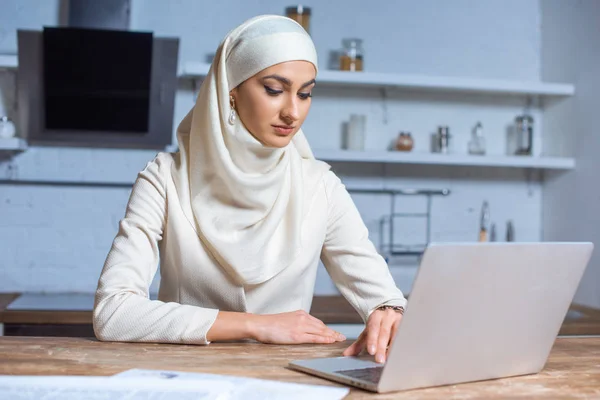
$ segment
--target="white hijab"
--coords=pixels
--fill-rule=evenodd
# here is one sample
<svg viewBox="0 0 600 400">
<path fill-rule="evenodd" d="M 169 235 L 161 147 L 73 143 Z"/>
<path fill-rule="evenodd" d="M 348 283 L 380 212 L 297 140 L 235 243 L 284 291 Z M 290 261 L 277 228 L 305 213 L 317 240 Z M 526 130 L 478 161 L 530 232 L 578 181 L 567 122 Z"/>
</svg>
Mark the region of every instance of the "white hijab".
<svg viewBox="0 0 600 400">
<path fill-rule="evenodd" d="M 209 72 L 201 87 L 196 104 L 178 126 L 179 156 L 172 168 L 172 174 L 183 211 L 201 239 L 218 263 L 240 284 L 258 284 L 270 279 L 293 262 L 301 250 L 300 236 L 303 216 L 305 171 L 303 159 L 315 159 L 302 131 L 298 132 L 286 148 L 266 148 L 247 131 L 238 117 L 232 126 L 228 121 L 230 110 L 229 91 L 260 71 L 273 65 L 288 61 L 302 60 L 310 62 L 317 68 L 317 54 L 311 38 L 299 24 L 285 17 L 267 15 L 252 18 L 230 32 L 220 44 Z M 322 174 L 329 166 L 323 165 L 315 169 Z"/>
</svg>

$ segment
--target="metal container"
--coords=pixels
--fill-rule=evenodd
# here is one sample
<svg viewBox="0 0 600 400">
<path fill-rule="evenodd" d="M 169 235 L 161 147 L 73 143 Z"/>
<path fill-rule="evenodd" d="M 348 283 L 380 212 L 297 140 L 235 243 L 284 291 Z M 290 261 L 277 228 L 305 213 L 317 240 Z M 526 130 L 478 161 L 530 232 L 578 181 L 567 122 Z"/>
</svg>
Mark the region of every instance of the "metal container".
<svg viewBox="0 0 600 400">
<path fill-rule="evenodd" d="M 444 153 L 448 153 L 450 145 L 450 139 L 451 135 L 450 135 L 448 126 L 439 126 L 436 138 L 436 146 L 437 152 Z"/>
</svg>

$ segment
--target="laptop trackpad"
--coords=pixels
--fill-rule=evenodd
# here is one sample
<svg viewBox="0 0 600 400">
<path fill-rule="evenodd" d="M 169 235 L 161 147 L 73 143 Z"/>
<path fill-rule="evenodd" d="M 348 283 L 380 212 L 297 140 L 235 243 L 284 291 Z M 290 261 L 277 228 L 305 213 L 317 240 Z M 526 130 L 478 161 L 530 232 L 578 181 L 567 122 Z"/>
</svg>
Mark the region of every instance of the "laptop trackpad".
<svg viewBox="0 0 600 400">
<path fill-rule="evenodd" d="M 300 366 L 332 373 L 336 371 L 363 368 L 381 367 L 384 365 L 373 362 L 373 356 L 367 355 L 368 356 L 352 357 L 321 358 L 306 360 L 295 361 L 291 363 Z"/>
</svg>

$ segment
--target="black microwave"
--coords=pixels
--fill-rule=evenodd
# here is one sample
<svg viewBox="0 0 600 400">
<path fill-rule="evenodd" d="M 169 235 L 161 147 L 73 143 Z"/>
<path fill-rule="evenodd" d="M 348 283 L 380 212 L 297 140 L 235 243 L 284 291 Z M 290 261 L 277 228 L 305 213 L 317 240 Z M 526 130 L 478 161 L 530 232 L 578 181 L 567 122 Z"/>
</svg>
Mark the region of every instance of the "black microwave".
<svg viewBox="0 0 600 400">
<path fill-rule="evenodd" d="M 30 145 L 44 145 L 164 149 L 172 140 L 175 95 L 177 88 L 177 63 L 179 42 L 178 38 L 156 38 L 151 32 L 140 32 L 66 27 L 45 27 L 42 31 L 18 30 L 18 125 Z"/>
</svg>

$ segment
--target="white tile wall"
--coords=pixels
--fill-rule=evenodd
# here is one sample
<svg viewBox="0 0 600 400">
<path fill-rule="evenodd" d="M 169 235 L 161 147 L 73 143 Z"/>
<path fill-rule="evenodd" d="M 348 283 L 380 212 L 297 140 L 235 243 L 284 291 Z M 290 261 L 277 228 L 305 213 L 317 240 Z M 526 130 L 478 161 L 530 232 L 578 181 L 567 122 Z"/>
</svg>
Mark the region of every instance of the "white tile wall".
<svg viewBox="0 0 600 400">
<path fill-rule="evenodd" d="M 337 0 L 307 4 L 313 7 L 312 32 L 324 69 L 330 52 L 338 48 L 343 37 L 357 36 L 365 39 L 366 68 L 372 71 L 533 80 L 539 79 L 540 61 L 540 16 L 538 0 L 452 1 L 382 1 Z M 128 197 L 128 188 L 0 185 L 0 291 L 93 291 L 102 265 Z M 454 151 L 465 152 L 470 128 L 479 120 L 483 122 L 491 154 L 504 152 L 506 127 L 523 106 L 522 99 L 474 96 L 454 97 L 406 92 L 389 92 L 386 103 L 378 90 L 315 89 L 314 104 L 304 129 L 313 147 L 334 148 L 339 146 L 342 125 L 352 111 L 366 113 L 368 120 L 367 149 L 382 149 L 401 130 L 410 130 L 416 137 L 416 151 L 427 151 L 428 136 L 441 123 L 452 127 Z M 349 186 L 451 188 L 451 196 L 434 200 L 432 228 L 433 239 L 444 241 L 476 240 L 481 203 L 486 198 L 490 203 L 493 221 L 497 223 L 499 236 L 503 236 L 506 219 L 514 219 L 518 240 L 539 240 L 541 236 L 541 191 L 538 176 L 529 181 L 523 172 L 458 168 L 420 167 L 338 164 L 333 167 Z M 225 33 L 246 18 L 263 13 L 282 13 L 288 2 L 281 0 L 249 2 L 240 0 L 220 2 L 133 0 L 132 29 L 154 30 L 156 35 L 177 36 L 181 39 L 180 62 L 204 59 L 207 54 L 212 53 Z M 0 160 L 0 180 L 10 177 L 33 179 L 92 180 L 121 183 L 131 181 L 154 154 L 147 151 L 34 148 L 9 160 Z M 40 28 L 45 24 L 54 25 L 58 18 L 58 1 L 4 0 L 0 21 L 0 52 L 14 53 L 16 49 L 16 28 Z M 376 244 L 378 243 L 377 222 L 381 215 L 383 199 L 361 195 L 354 197 Z M 190 82 L 181 82 L 177 97 L 174 128 L 194 103 Z M 399 287 L 408 292 L 416 269 L 416 259 L 391 267 Z M 10 104 L 14 89 L 5 73 L 0 73 L 1 105 Z M 335 287 L 321 269 L 315 292 L 322 294 L 335 293 Z M 407 200 L 403 207 L 423 207 L 417 200 Z M 398 229 L 409 237 L 408 224 Z M 418 226 L 409 228 L 418 235 Z"/>
</svg>

